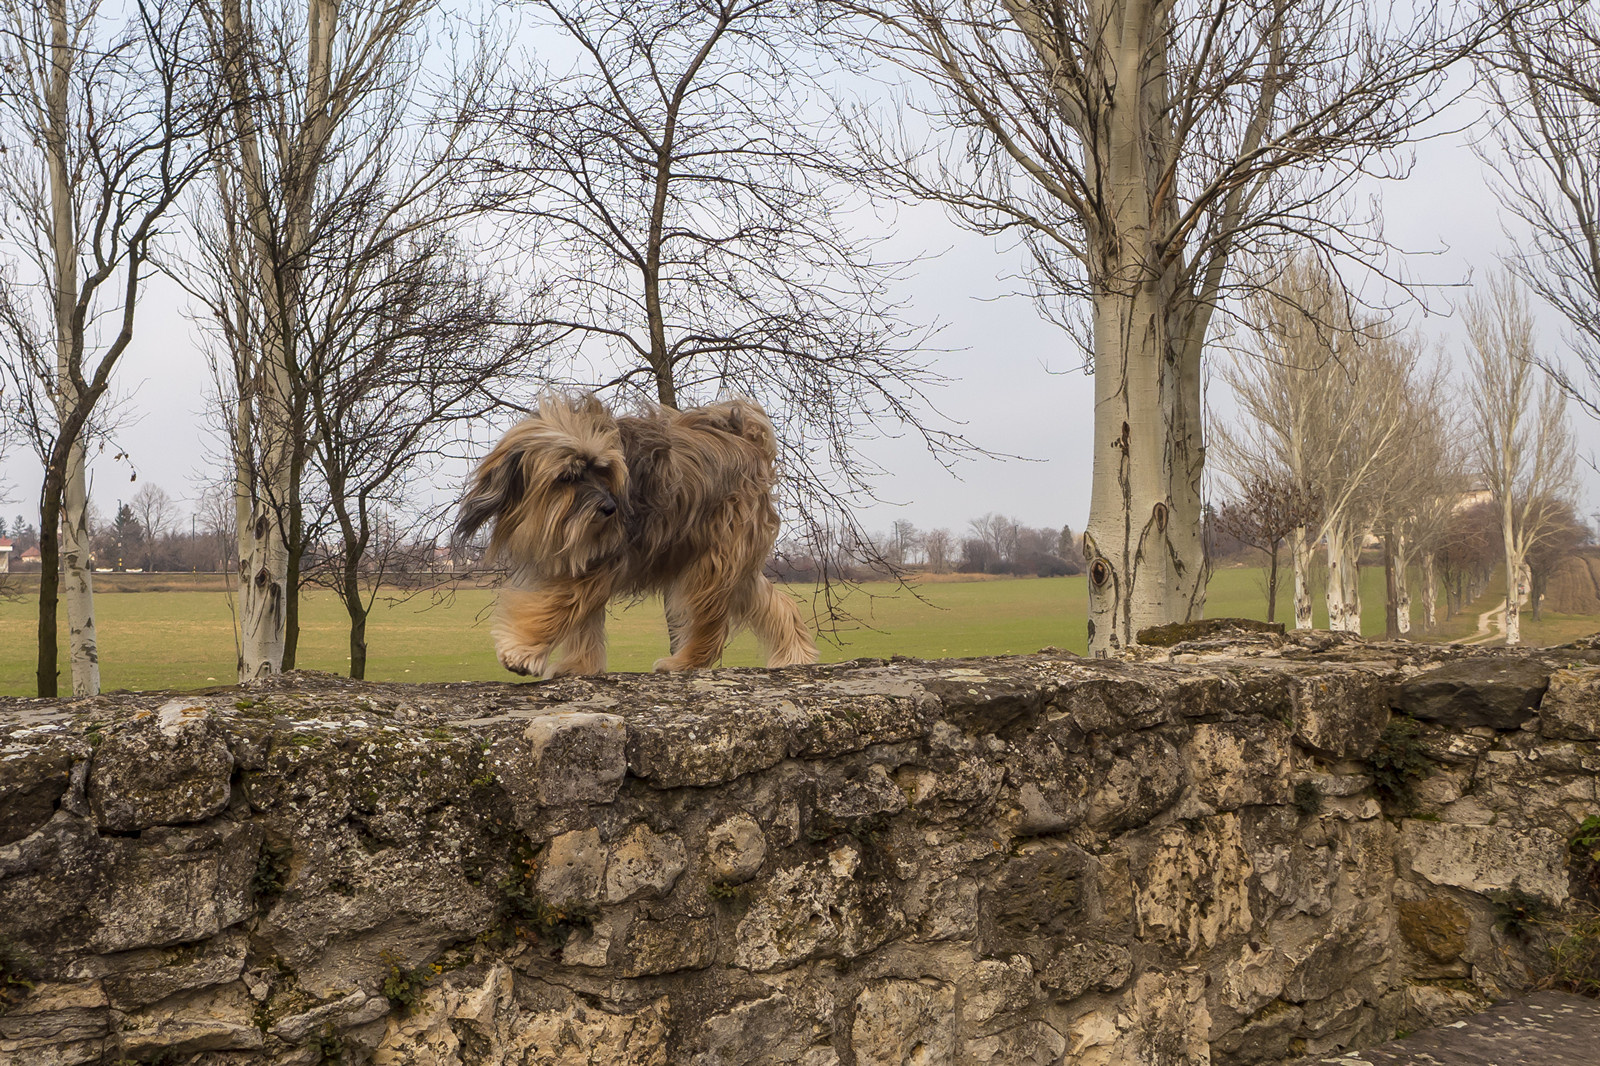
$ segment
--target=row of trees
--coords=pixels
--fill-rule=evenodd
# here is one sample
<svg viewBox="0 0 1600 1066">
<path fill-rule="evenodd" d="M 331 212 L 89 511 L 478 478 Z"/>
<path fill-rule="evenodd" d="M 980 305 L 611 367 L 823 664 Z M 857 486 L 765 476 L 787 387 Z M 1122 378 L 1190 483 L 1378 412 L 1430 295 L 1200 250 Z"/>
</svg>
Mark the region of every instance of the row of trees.
<svg viewBox="0 0 1600 1066">
<path fill-rule="evenodd" d="M 1429 361 L 1421 335 L 1390 329 L 1381 319 L 1360 312 L 1332 273 L 1310 257 L 1301 257 L 1249 305 L 1247 341 L 1223 372 L 1241 416 L 1218 427 L 1217 442 L 1233 484 L 1232 498 L 1217 514 L 1220 528 L 1270 554 L 1269 603 L 1276 602 L 1277 547 L 1286 543 L 1293 568 L 1295 626 L 1311 627 L 1313 550 L 1320 543 L 1325 554 L 1325 597 L 1331 629 L 1360 632 L 1359 559 L 1364 543 L 1377 536 L 1384 544 L 1389 632 L 1408 632 L 1412 601 L 1407 576 L 1414 561 L 1420 569 L 1423 617 L 1429 629 L 1436 623 L 1436 573 L 1442 556 L 1453 550 L 1457 570 L 1466 551 L 1464 533 L 1483 512 L 1462 513 L 1480 498 L 1493 512 L 1507 580 L 1507 641 L 1519 642 L 1518 584 L 1530 556 L 1569 535 L 1575 521 L 1575 450 L 1562 390 L 1540 370 L 1532 316 L 1515 278 L 1501 274 L 1468 299 L 1464 312 L 1466 381 L 1454 388 L 1441 361 Z"/>
<path fill-rule="evenodd" d="M 1086 569 L 1078 538 L 1068 525 L 1058 529 L 1029 527 L 1009 516 L 991 513 L 970 521 L 963 535 L 946 528 L 919 529 L 907 520 L 896 521 L 887 532 L 873 533 L 863 542 L 835 545 L 828 559 L 819 559 L 810 544 L 792 539 L 780 545 L 775 564 L 779 576 L 785 579 L 812 580 L 829 571 L 851 580 L 868 577 L 902 576 L 913 573 L 975 573 L 1050 576 L 1081 574 Z"/>
</svg>

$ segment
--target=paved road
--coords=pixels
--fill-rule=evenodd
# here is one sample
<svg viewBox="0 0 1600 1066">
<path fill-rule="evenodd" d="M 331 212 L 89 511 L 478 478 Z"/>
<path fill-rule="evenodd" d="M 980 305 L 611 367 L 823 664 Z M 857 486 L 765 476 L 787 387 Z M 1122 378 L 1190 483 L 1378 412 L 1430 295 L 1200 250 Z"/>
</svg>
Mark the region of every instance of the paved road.
<svg viewBox="0 0 1600 1066">
<path fill-rule="evenodd" d="M 1299 1060 L 1299 1066 L 1538 1066 L 1600 1066 L 1600 1001 L 1561 992 L 1541 992 L 1518 1000 L 1509 1001 L 1484 1013 L 1397 1041 L 1362 1051 Z"/>
</svg>

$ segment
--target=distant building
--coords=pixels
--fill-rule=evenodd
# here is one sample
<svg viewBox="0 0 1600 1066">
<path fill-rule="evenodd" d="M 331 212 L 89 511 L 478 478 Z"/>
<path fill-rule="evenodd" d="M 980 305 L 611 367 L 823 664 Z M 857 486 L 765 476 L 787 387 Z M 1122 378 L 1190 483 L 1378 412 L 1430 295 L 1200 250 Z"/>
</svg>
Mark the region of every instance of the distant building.
<svg viewBox="0 0 1600 1066">
<path fill-rule="evenodd" d="M 8 538 L 0 537 L 0 573 L 5 573 L 10 571 L 10 560 L 13 549 L 13 542 Z"/>
<path fill-rule="evenodd" d="M 19 567 L 23 568 L 32 567 L 38 567 L 42 565 L 42 558 L 37 546 L 26 549 L 17 560 Z"/>
</svg>

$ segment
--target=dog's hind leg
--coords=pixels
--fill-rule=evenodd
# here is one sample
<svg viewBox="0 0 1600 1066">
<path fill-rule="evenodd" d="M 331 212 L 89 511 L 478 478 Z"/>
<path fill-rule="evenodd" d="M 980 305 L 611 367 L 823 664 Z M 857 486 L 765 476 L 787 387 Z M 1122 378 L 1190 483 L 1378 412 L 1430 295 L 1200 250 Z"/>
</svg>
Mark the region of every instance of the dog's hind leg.
<svg viewBox="0 0 1600 1066">
<path fill-rule="evenodd" d="M 509 670 L 524 675 L 542 675 L 553 648 L 558 644 L 570 644 L 569 652 L 562 663 L 563 672 L 597 672 L 604 669 L 604 608 L 612 590 L 609 574 L 579 579 L 540 583 L 531 587 L 507 586 L 500 595 L 492 631 L 499 660 Z M 578 665 L 593 668 L 579 671 Z"/>
<path fill-rule="evenodd" d="M 663 595 L 663 604 L 669 639 L 669 652 L 675 654 L 682 648 L 688 636 L 691 618 L 690 609 L 683 599 L 678 587 L 675 585 L 668 588 Z"/>
<path fill-rule="evenodd" d="M 705 562 L 696 566 L 679 578 L 678 585 L 667 594 L 675 598 L 675 609 L 681 609 L 686 620 L 681 639 L 675 638 L 675 647 L 671 656 L 656 661 L 653 668 L 657 673 L 708 667 L 719 658 L 728 638 L 731 609 L 731 590 L 717 579 L 712 562 Z"/>
<path fill-rule="evenodd" d="M 817 647 L 803 620 L 798 606 L 792 598 L 780 590 L 764 575 L 754 574 L 741 590 L 736 602 L 739 622 L 753 631 L 767 653 L 767 665 L 772 668 L 815 663 L 818 659 Z"/>
</svg>

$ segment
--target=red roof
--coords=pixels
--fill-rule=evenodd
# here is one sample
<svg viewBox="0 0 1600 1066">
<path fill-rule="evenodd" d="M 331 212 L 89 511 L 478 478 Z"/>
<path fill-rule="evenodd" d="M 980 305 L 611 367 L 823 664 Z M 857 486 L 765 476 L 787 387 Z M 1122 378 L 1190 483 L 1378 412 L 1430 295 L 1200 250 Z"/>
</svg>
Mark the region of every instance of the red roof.
<svg viewBox="0 0 1600 1066">
<path fill-rule="evenodd" d="M 8 538 L 0 537 L 0 550 L 9 550 L 13 545 L 13 541 Z"/>
<path fill-rule="evenodd" d="M 23 552 L 20 558 L 23 560 L 37 560 L 42 559 L 39 550 L 36 546 L 28 549 Z"/>
</svg>

